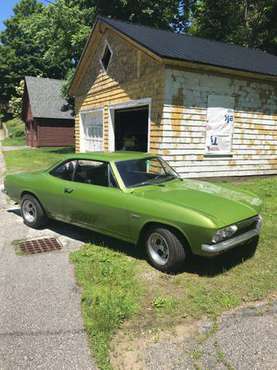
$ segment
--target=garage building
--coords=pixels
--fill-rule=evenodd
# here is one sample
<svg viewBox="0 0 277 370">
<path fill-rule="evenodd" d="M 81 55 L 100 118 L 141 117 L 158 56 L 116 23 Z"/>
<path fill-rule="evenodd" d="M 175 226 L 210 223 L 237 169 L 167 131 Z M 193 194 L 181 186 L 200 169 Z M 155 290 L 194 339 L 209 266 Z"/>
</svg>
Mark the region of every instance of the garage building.
<svg viewBox="0 0 277 370">
<path fill-rule="evenodd" d="M 223 43 L 100 17 L 99 16 L 93 28 L 84 50 L 71 85 L 70 94 L 75 97 L 76 118 L 75 123 L 76 151 L 98 151 L 131 150 L 148 151 L 162 155 L 184 177 L 200 177 L 262 175 L 277 174 L 277 57 L 260 51 Z"/>
<path fill-rule="evenodd" d="M 28 146 L 35 147 L 49 147 L 70 146 L 74 146 L 74 115 L 66 100 L 62 95 L 61 91 L 64 81 L 55 79 L 36 77 L 28 77 L 25 77 L 25 85 L 23 99 L 23 103 L 22 118 L 25 123 L 26 131 L 26 141 Z"/>
</svg>

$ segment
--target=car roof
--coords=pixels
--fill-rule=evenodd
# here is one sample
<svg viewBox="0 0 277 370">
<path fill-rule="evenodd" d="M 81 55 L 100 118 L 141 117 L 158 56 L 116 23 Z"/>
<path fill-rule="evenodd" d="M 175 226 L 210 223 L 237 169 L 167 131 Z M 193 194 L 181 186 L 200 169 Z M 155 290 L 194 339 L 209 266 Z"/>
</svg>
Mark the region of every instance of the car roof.
<svg viewBox="0 0 277 370">
<path fill-rule="evenodd" d="M 117 151 L 115 152 L 98 152 L 80 153 L 76 153 L 69 155 L 66 156 L 65 159 L 81 159 L 96 160 L 110 162 L 121 161 L 125 160 L 140 159 L 151 157 L 154 155 L 150 153 L 137 152 L 133 151 Z"/>
</svg>

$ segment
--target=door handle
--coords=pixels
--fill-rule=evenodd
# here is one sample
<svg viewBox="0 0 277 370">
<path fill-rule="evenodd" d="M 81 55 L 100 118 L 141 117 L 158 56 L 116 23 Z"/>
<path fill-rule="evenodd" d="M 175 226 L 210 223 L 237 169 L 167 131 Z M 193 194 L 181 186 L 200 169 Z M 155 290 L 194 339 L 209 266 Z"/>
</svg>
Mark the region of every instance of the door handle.
<svg viewBox="0 0 277 370">
<path fill-rule="evenodd" d="M 68 193 L 69 194 L 73 192 L 75 190 L 70 188 L 65 188 L 64 191 L 64 193 Z"/>
</svg>

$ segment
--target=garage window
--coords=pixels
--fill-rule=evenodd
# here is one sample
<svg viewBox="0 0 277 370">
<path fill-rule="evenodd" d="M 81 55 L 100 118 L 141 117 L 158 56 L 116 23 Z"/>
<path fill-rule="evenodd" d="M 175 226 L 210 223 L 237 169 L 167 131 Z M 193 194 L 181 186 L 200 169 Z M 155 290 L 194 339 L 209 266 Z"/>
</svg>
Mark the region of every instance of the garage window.
<svg viewBox="0 0 277 370">
<path fill-rule="evenodd" d="M 103 110 L 95 110 L 95 111 L 83 112 L 80 113 L 81 119 L 81 151 L 85 152 L 98 151 L 103 151 Z"/>
<path fill-rule="evenodd" d="M 101 59 L 101 63 L 104 70 L 107 71 L 109 65 L 111 60 L 112 54 L 111 48 L 110 47 L 108 43 L 106 43 L 103 54 Z"/>
</svg>

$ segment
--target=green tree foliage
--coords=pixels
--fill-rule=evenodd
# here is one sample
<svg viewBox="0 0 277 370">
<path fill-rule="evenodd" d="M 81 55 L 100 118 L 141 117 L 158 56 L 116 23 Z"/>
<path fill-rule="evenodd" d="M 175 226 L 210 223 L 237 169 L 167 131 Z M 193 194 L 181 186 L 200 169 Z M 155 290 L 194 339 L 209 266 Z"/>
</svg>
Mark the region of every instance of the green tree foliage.
<svg viewBox="0 0 277 370">
<path fill-rule="evenodd" d="M 32 42 L 32 36 L 29 32 L 30 24 L 30 19 L 36 14 L 43 10 L 43 5 L 34 0 L 22 0 L 14 7 L 14 16 L 7 20 L 5 23 L 6 28 L 0 35 L 0 90 L 1 102 L 7 103 L 12 95 L 15 93 L 15 87 L 23 77 L 25 75 L 31 74 L 35 75 L 45 68 L 44 61 L 40 58 L 41 52 L 41 46 L 34 45 Z"/>
<path fill-rule="evenodd" d="M 154 27 L 182 29 L 187 13 L 187 5 L 191 0 L 161 0 L 157 1 L 143 0 L 54 0 L 46 6 L 42 4 L 37 0 L 20 0 L 14 8 L 14 15 L 5 22 L 6 28 L 0 35 L 0 95 L 1 103 L 7 103 L 15 93 L 15 88 L 25 75 L 29 75 L 56 78 L 69 78 L 77 65 L 84 46 L 97 15 L 101 15 L 143 24 L 150 25 Z"/>
<path fill-rule="evenodd" d="M 23 80 L 21 80 L 17 87 L 16 85 L 15 91 L 16 89 L 16 94 L 12 96 L 9 102 L 9 111 L 12 113 L 13 117 L 17 117 L 19 118 L 21 117 L 22 109 L 22 100 L 24 92 L 25 81 Z"/>
<path fill-rule="evenodd" d="M 276 21 L 277 13 L 277 0 L 235 0 L 231 1 L 227 0 L 199 0 L 194 4 L 193 15 L 193 21 L 190 29 L 190 33 L 200 36 L 208 38 L 237 44 L 250 47 L 259 48 L 266 51 L 277 54 L 277 25 Z"/>
</svg>

